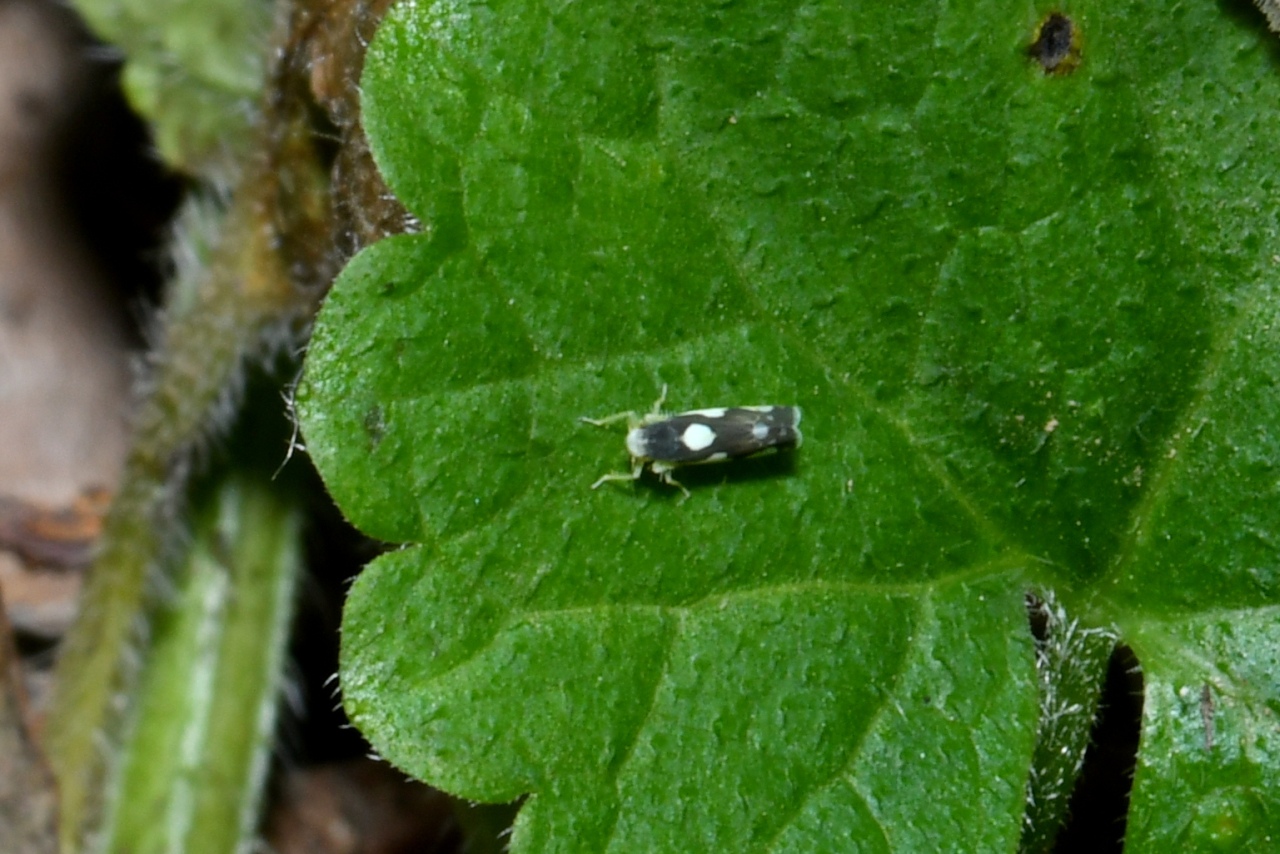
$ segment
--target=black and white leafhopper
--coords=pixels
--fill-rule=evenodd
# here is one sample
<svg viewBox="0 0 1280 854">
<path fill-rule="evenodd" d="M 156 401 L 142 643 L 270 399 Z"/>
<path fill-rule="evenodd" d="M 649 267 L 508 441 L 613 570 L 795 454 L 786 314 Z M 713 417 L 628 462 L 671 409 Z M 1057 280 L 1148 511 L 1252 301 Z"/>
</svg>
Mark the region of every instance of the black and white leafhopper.
<svg viewBox="0 0 1280 854">
<path fill-rule="evenodd" d="M 629 427 L 625 442 L 632 464 L 631 472 L 606 474 L 592 484 L 593 490 L 606 482 L 638 480 L 646 466 L 663 482 L 681 489 L 687 498 L 689 491 L 672 477 L 672 471 L 683 466 L 716 462 L 749 456 L 768 450 L 799 447 L 802 441 L 800 429 L 801 413 L 800 407 L 770 405 L 707 408 L 677 413 L 665 413 L 661 408 L 666 396 L 666 386 L 650 413 L 623 412 L 601 419 L 581 418 L 585 422 L 603 427 L 625 420 Z"/>
</svg>

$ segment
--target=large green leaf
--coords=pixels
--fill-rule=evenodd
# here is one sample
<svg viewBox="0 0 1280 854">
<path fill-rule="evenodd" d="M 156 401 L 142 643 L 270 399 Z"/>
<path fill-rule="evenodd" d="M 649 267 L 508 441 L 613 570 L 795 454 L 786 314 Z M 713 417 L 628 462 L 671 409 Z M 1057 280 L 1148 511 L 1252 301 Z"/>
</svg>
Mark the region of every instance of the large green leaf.
<svg viewBox="0 0 1280 854">
<path fill-rule="evenodd" d="M 1270 429 L 1280 408 L 1273 292 L 1280 241 L 1273 201 L 1280 154 L 1280 77 L 1262 22 L 1212 5 L 1072 4 L 1080 67 L 1051 76 L 1027 52 L 1046 11 L 1022 4 L 542 4 L 512 1 L 402 4 L 383 25 L 365 66 L 365 121 L 382 172 L 424 228 L 373 246 L 350 262 L 319 318 L 299 399 L 307 445 L 346 514 L 374 537 L 417 545 L 377 559 L 354 584 L 344 621 L 342 680 L 346 709 L 383 755 L 412 774 L 465 797 L 498 802 L 529 794 L 512 841 L 514 851 L 995 851 L 1017 847 L 1036 730 L 1036 691 L 1023 591 L 1044 588 L 1095 627 L 1114 625 L 1142 662 L 1148 696 L 1128 851 L 1257 843 L 1280 815 L 1275 736 L 1280 451 Z M 797 453 L 680 473 L 692 498 L 656 483 L 588 485 L 627 462 L 620 437 L 577 420 L 647 406 L 665 383 L 674 408 L 763 403 L 802 405 L 807 441 Z M 1216 737 L 1206 739 L 1199 702 L 1208 685 Z"/>
</svg>

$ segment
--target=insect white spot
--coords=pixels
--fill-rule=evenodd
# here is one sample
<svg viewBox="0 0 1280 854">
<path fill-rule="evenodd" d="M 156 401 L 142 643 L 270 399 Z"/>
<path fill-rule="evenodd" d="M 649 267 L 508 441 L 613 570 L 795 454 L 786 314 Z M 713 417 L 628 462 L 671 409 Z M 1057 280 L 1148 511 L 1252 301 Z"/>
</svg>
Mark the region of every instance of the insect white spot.
<svg viewBox="0 0 1280 854">
<path fill-rule="evenodd" d="M 769 428 L 767 424 L 761 421 L 752 425 L 752 437 L 758 442 L 763 442 L 769 434 Z"/>
<path fill-rule="evenodd" d="M 704 416 L 710 419 L 716 419 L 723 418 L 727 410 L 725 407 L 718 407 L 714 408 L 708 408 L 688 411 L 681 414 L 692 415 L 697 415 Z"/>
<path fill-rule="evenodd" d="M 701 451 L 708 447 L 715 441 L 716 435 L 712 428 L 702 423 L 689 424 L 682 435 L 681 440 L 686 447 L 692 451 Z"/>
</svg>

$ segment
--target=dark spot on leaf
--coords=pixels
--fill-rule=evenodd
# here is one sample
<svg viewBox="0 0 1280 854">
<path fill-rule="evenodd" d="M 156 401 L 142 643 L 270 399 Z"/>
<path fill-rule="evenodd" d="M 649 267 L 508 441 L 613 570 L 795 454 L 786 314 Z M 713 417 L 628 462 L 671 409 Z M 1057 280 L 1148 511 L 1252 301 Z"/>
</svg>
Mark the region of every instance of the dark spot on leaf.
<svg viewBox="0 0 1280 854">
<path fill-rule="evenodd" d="M 819 310 L 823 310 L 832 308 L 839 302 L 841 295 L 838 291 L 833 291 L 817 296 L 810 300 L 810 309 L 814 311 Z"/>
<path fill-rule="evenodd" d="M 423 280 L 417 279 L 404 280 L 400 279 L 388 278 L 379 282 L 377 292 L 381 297 L 400 299 L 413 295 L 421 286 Z"/>
<path fill-rule="evenodd" d="M 1046 74 L 1064 75 L 1072 72 L 1079 64 L 1081 60 L 1079 29 L 1071 19 L 1060 13 L 1054 11 L 1041 24 L 1034 42 L 1028 47 L 1028 54 L 1040 64 Z"/>
</svg>

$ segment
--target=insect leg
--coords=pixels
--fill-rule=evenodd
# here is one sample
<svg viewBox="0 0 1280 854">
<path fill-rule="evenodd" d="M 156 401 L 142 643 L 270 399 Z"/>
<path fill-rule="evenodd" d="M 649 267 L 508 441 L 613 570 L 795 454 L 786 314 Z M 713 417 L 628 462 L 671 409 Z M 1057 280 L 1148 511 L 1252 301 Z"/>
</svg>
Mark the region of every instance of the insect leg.
<svg viewBox="0 0 1280 854">
<path fill-rule="evenodd" d="M 645 464 L 644 461 L 637 461 L 632 471 L 628 473 L 611 473 L 601 476 L 597 481 L 592 484 L 591 489 L 596 489 L 604 483 L 614 481 L 635 481 L 640 478 Z"/>
<path fill-rule="evenodd" d="M 667 396 L 668 387 L 666 383 L 664 383 L 659 397 L 652 407 L 650 414 L 653 415 L 660 415 Z"/>
<path fill-rule="evenodd" d="M 618 413 L 598 419 L 589 418 L 584 416 L 580 417 L 580 421 L 598 426 L 608 426 L 621 421 L 626 421 L 629 423 L 638 423 L 640 419 L 638 415 L 633 411 L 627 411 Z"/>
<path fill-rule="evenodd" d="M 673 468 L 663 468 L 659 469 L 656 465 L 650 468 L 655 471 L 661 482 L 677 488 L 681 490 L 685 499 L 688 499 L 691 495 L 690 491 L 681 483 L 674 478 L 672 474 Z"/>
</svg>

